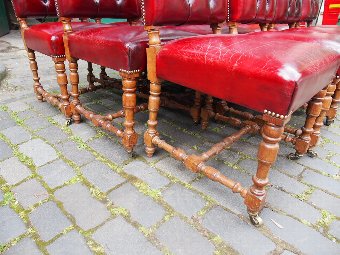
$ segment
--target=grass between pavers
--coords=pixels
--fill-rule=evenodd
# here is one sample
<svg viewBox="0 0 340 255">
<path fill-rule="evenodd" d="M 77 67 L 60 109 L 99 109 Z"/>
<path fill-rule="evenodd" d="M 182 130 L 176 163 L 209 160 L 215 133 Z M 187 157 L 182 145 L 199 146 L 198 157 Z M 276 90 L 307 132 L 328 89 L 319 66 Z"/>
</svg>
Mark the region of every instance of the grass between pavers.
<svg viewBox="0 0 340 255">
<path fill-rule="evenodd" d="M 125 218 L 149 239 L 148 237 L 152 237 L 154 231 L 163 223 L 169 220 L 177 214 L 185 221 L 197 229 L 192 221 L 184 216 L 176 212 L 167 204 L 166 209 L 167 213 L 161 221 L 152 229 L 146 229 L 137 223 L 132 221 L 127 210 L 124 208 L 116 207 L 108 208 L 113 216 L 121 215 Z M 60 127 L 57 122 L 50 120 L 53 118 L 48 118 L 51 124 L 59 126 L 69 137 L 72 140 L 77 143 L 79 148 L 87 150 L 97 157 L 96 158 L 109 166 L 113 170 L 120 174 L 124 174 L 123 169 L 101 155 L 88 146 L 81 138 L 72 135 L 72 130 L 68 127 Z M 129 178 L 132 177 L 128 175 L 123 177 L 130 181 L 139 191 L 155 200 L 158 204 L 162 200 L 161 197 L 160 191 L 150 189 L 147 184 L 133 176 L 130 180 Z M 202 217 L 217 204 L 212 198 L 211 201 L 207 195 L 199 194 L 202 196 L 209 202 L 198 214 L 198 216 Z M 105 194 L 95 187 L 91 187 L 90 183 L 85 184 L 90 188 L 92 196 L 99 200 L 105 200 Z M 190 184 L 184 183 L 174 177 L 170 178 L 172 175 L 165 175 L 165 173 L 157 169 L 157 171 L 166 176 L 173 182 L 179 183 L 187 188 L 192 190 L 198 193 L 197 190 L 193 189 Z M 64 185 L 69 185 L 73 183 L 86 181 L 86 178 L 82 178 L 77 175 Z M 220 238 L 213 235 L 208 239 L 212 241 L 216 247 L 220 247 Z M 98 246 L 94 245 L 96 247 L 90 247 L 97 252 L 95 253 L 99 254 L 103 251 Z M 95 138 L 93 139 L 108 135 L 106 133 L 101 131 Z M 21 120 L 16 118 L 16 114 L 10 116 L 19 124 Z M 75 164 L 71 162 L 66 162 L 74 168 L 78 168 Z M 83 236 L 89 237 L 91 232 L 83 232 Z M 215 254 L 223 254 L 221 249 L 217 249 Z M 162 247 L 161 249 L 164 253 L 168 253 L 166 247 Z M 234 168 L 240 170 L 236 163 Z M 154 161 L 148 165 L 154 166 Z M 240 160 L 248 157 L 248 155 L 242 155 L 245 157 Z M 28 159 L 23 158 L 23 161 L 27 161 Z M 160 204 L 164 207 L 163 202 L 166 204 L 164 201 Z M 61 152 L 58 156 L 62 157 Z M 199 175 L 198 178 L 202 178 Z M 154 241 L 150 240 L 155 244 Z M 159 244 L 155 246 L 159 246 Z"/>
</svg>

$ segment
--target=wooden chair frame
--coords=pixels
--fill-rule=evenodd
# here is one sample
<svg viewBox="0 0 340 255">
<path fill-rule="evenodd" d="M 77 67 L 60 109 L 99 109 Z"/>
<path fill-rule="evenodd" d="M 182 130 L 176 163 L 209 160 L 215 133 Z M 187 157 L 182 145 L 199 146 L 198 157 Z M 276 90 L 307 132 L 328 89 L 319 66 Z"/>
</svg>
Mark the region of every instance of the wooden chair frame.
<svg viewBox="0 0 340 255">
<path fill-rule="evenodd" d="M 244 202 L 247 207 L 250 220 L 256 227 L 262 224 L 262 219 L 258 216 L 264 205 L 266 196 L 266 187 L 269 182 L 269 172 L 271 167 L 276 160 L 279 149 L 279 142 L 282 141 L 293 143 L 299 155 L 306 153 L 312 149 L 316 145 L 320 135 L 320 129 L 322 125 L 322 119 L 328 110 L 332 100 L 331 94 L 336 89 L 333 83 L 329 85 L 321 91 L 315 95 L 308 105 L 306 122 L 304 126 L 301 130 L 292 128 L 286 125 L 289 121 L 292 113 L 286 116 L 277 114 L 266 109 L 262 115 L 256 116 L 250 113 L 239 111 L 232 108 L 222 101 L 223 114 L 214 111 L 212 104 L 213 100 L 211 96 L 207 96 L 205 107 L 200 109 L 203 128 L 205 128 L 210 119 L 226 122 L 236 127 L 240 128 L 240 130 L 225 138 L 200 155 L 188 155 L 184 150 L 174 147 L 161 139 L 157 130 L 157 126 L 158 122 L 157 118 L 160 107 L 160 97 L 162 80 L 157 77 L 156 66 L 156 61 L 157 55 L 161 48 L 160 32 L 158 27 L 146 26 L 145 28 L 149 37 L 149 48 L 147 49 L 148 67 L 148 78 L 150 81 L 150 93 L 148 105 L 149 113 L 148 128 L 144 135 L 145 149 L 148 157 L 152 157 L 157 147 L 165 150 L 174 158 L 182 162 L 187 169 L 195 173 L 202 173 L 210 179 L 220 183 L 234 192 L 239 194 L 244 198 Z M 261 133 L 263 139 L 259 146 L 258 155 L 258 165 L 256 173 L 253 177 L 253 185 L 248 189 L 244 187 L 239 183 L 226 177 L 218 170 L 210 166 L 206 165 L 206 161 L 215 156 L 227 148 L 240 139 L 244 134 Z M 230 33 L 237 34 L 237 27 L 236 23 L 228 23 Z M 201 94 L 196 92 L 195 105 L 197 113 L 201 100 Z M 213 27 L 214 33 L 218 33 L 220 26 L 216 23 Z M 227 112 L 238 116 L 241 118 L 230 117 L 223 115 Z"/>
</svg>

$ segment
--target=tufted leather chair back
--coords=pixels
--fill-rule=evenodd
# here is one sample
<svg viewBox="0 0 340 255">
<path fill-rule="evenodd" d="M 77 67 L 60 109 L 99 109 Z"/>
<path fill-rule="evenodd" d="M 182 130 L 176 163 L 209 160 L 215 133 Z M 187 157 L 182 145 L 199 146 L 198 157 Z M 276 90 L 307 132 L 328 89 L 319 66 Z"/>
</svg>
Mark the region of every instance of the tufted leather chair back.
<svg viewBox="0 0 340 255">
<path fill-rule="evenodd" d="M 37 17 L 57 16 L 54 0 L 12 0 L 13 7 L 16 15 L 18 18 Z"/>
<path fill-rule="evenodd" d="M 102 18 L 115 18 L 134 19 L 138 19 L 141 17 L 140 2 L 142 0 L 55 0 L 57 8 L 58 14 L 61 17 L 72 17 L 76 18 L 79 17 Z"/>
<path fill-rule="evenodd" d="M 244 23 L 287 23 L 299 21 L 301 17 L 302 0 L 229 0 L 229 21 Z"/>
<path fill-rule="evenodd" d="M 302 8 L 301 21 L 311 21 L 317 18 L 317 14 L 318 15 L 321 3 L 321 0 L 302 0 Z"/>
<path fill-rule="evenodd" d="M 227 18 L 227 0 L 141 0 L 142 5 L 143 19 L 144 24 L 148 26 L 155 25 L 170 25 L 193 24 L 208 24 L 219 23 L 224 22 Z"/>
</svg>

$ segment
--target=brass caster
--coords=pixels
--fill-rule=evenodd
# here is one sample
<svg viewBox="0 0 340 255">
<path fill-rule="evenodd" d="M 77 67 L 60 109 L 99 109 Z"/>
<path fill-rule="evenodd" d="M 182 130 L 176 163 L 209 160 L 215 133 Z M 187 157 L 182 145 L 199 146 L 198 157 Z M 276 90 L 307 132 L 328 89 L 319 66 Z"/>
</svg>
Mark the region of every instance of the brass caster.
<svg viewBox="0 0 340 255">
<path fill-rule="evenodd" d="M 72 123 L 72 119 L 67 119 L 65 124 L 66 126 L 70 126 Z"/>
<path fill-rule="evenodd" d="M 291 153 L 288 155 L 287 156 L 288 159 L 292 160 L 296 160 L 300 159 L 303 155 L 301 155 L 296 152 L 295 153 Z"/>
<path fill-rule="evenodd" d="M 307 156 L 311 158 L 314 158 L 318 156 L 318 155 L 315 151 L 311 150 L 308 150 L 307 152 Z"/>
<path fill-rule="evenodd" d="M 333 124 L 334 123 L 334 119 L 332 120 L 330 120 L 327 116 L 324 122 L 324 125 L 329 126 Z"/>
<path fill-rule="evenodd" d="M 251 222 L 255 227 L 259 227 L 263 225 L 263 221 L 261 217 L 257 214 L 256 215 L 250 214 L 249 213 L 249 218 Z"/>
</svg>

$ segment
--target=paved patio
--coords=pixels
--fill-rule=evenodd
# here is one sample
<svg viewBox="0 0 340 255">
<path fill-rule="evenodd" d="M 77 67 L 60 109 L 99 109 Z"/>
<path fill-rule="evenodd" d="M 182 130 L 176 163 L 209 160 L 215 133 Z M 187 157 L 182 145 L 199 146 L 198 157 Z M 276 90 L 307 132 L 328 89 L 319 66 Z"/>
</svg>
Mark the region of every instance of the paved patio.
<svg viewBox="0 0 340 255">
<path fill-rule="evenodd" d="M 33 94 L 31 74 L 19 32 L 14 30 L 10 35 L 0 38 L 0 63 L 6 66 L 7 74 L 0 84 L 0 253 L 33 255 L 40 254 L 186 254 L 216 254 L 247 254 L 251 255 L 264 254 L 340 254 L 340 119 L 332 126 L 323 128 L 321 144 L 317 150 L 319 157 L 314 159 L 305 157 L 295 163 L 286 159 L 285 154 L 293 151 L 291 146 L 282 143 L 279 157 L 271 174 L 271 183 L 267 205 L 262 214 L 265 224 L 259 229 L 250 224 L 241 198 L 220 185 L 188 171 L 164 152 L 160 151 L 151 159 L 146 158 L 141 138 L 133 158 L 126 154 L 115 137 L 87 123 L 65 127 L 63 115 L 47 103 L 39 103 Z M 193 151 L 201 151 L 234 129 L 213 122 L 207 131 L 201 131 L 199 126 L 193 126 L 190 118 L 184 113 L 161 109 L 159 129 L 163 137 L 177 145 Z M 249 186 L 256 167 L 255 157 L 260 136 L 248 136 L 220 155 L 209 163 L 243 184 Z M 119 96 L 112 91 L 99 91 L 81 96 L 88 108 L 104 113 L 120 108 Z M 58 91 L 53 64 L 48 57 L 37 55 L 43 85 L 50 91 Z M 136 128 L 141 135 L 145 129 L 146 113 L 139 113 Z M 80 62 L 81 84 L 86 85 L 86 63 Z M 303 122 L 304 112 L 299 112 L 292 122 L 298 126 Z M 114 71 L 108 71 L 108 75 L 115 76 Z"/>
</svg>

